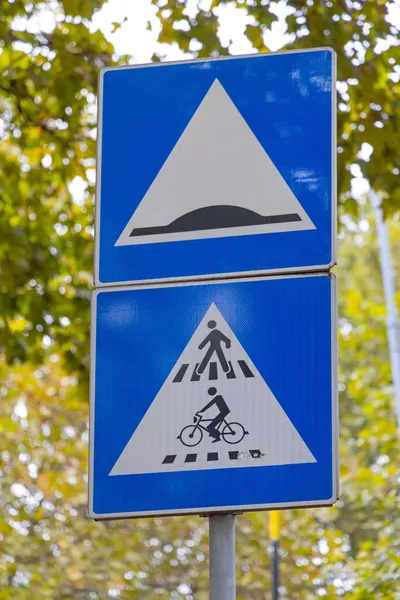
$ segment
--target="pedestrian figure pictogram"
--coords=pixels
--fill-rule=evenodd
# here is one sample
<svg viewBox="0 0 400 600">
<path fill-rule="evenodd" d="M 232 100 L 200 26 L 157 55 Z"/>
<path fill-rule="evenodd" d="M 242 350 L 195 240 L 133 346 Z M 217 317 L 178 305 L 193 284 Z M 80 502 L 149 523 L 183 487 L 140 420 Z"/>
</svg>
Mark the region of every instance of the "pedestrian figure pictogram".
<svg viewBox="0 0 400 600">
<path fill-rule="evenodd" d="M 203 377 L 211 381 L 219 380 L 223 372 L 225 378 L 230 379 L 234 379 L 243 375 L 246 378 L 252 378 L 254 375 L 244 357 L 237 360 L 237 366 L 232 365 L 235 361 L 230 360 L 231 339 L 225 335 L 218 325 L 216 320 L 209 320 L 206 327 L 210 330 L 198 346 L 198 350 L 202 351 L 206 348 L 206 352 L 198 355 L 198 360 L 193 364 L 185 363 L 181 364 L 173 379 L 173 383 L 181 383 L 186 375 L 193 382 L 199 382 Z"/>
<path fill-rule="evenodd" d="M 197 370 L 198 374 L 202 374 L 210 361 L 214 353 L 216 354 L 220 362 L 222 369 L 226 373 L 230 370 L 222 348 L 222 344 L 223 342 L 228 350 L 231 346 L 231 341 L 218 329 L 216 329 L 216 323 L 213 319 L 208 322 L 208 327 L 211 331 L 198 347 L 201 350 L 209 344 L 207 351 L 202 361 Z"/>
</svg>

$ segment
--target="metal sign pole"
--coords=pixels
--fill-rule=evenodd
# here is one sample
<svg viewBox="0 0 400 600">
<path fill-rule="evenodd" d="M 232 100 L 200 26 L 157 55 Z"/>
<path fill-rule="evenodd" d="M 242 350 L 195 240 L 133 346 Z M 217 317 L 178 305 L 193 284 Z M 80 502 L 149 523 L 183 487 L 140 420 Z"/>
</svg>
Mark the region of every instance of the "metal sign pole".
<svg viewBox="0 0 400 600">
<path fill-rule="evenodd" d="M 388 229 L 383 217 L 381 205 L 382 197 L 373 190 L 371 190 L 371 198 L 375 215 L 380 256 L 383 285 L 387 315 L 387 327 L 391 365 L 392 375 L 394 387 L 395 404 L 395 408 L 397 415 L 397 424 L 400 429 L 400 330 L 395 297 L 395 274 L 392 262 Z"/>
<path fill-rule="evenodd" d="M 272 600 L 279 600 L 279 571 L 280 567 L 279 560 L 280 537 L 281 519 L 281 515 L 280 511 L 274 510 L 269 512 L 269 521 L 270 537 L 272 541 Z"/>
<path fill-rule="evenodd" d="M 273 540 L 272 543 L 272 600 L 279 600 L 279 540 Z"/>
<path fill-rule="evenodd" d="M 235 557 L 235 516 L 230 514 L 225 515 L 211 515 L 209 518 L 209 557 L 210 591 L 210 600 L 236 600 L 236 580 Z"/>
</svg>

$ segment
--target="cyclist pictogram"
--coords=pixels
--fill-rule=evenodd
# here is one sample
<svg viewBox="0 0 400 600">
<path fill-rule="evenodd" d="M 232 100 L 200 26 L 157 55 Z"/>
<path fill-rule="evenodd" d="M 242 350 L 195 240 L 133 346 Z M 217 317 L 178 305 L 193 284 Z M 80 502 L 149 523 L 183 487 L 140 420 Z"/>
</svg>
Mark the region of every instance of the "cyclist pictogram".
<svg viewBox="0 0 400 600">
<path fill-rule="evenodd" d="M 213 437 L 213 443 L 220 441 L 222 439 L 229 444 L 236 444 L 242 441 L 248 433 L 240 422 L 228 422 L 226 418 L 230 411 L 222 395 L 217 394 L 216 388 L 212 387 L 208 389 L 208 394 L 214 397 L 201 410 L 197 411 L 194 417 L 194 423 L 183 428 L 178 437 L 182 444 L 189 447 L 196 446 L 201 443 L 205 432 L 211 437 Z M 218 415 L 213 418 L 204 418 L 203 414 L 215 405 L 218 409 Z"/>
</svg>

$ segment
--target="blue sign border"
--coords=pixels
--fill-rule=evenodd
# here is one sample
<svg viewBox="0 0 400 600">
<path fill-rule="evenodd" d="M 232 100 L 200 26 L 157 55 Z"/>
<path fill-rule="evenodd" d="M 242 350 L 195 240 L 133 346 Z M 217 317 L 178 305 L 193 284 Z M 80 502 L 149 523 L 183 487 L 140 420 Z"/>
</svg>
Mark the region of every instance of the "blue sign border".
<svg viewBox="0 0 400 600">
<path fill-rule="evenodd" d="M 312 49 L 235 57 L 111 68 L 102 70 L 99 82 L 99 127 L 97 147 L 97 176 L 94 281 L 97 287 L 134 284 L 206 279 L 212 277 L 300 272 L 327 270 L 336 263 L 336 54 L 329 48 Z M 315 105 L 302 104 L 301 81 L 296 83 L 298 89 L 291 105 L 286 109 L 292 130 L 297 121 L 308 130 L 321 131 L 321 137 L 306 140 L 300 136 L 292 146 L 284 146 L 273 126 L 273 119 L 282 118 L 282 107 L 272 109 L 270 123 L 258 125 L 260 118 L 246 100 L 238 107 L 250 127 L 257 130 L 257 136 L 316 226 L 316 230 L 214 238 L 115 247 L 114 244 L 188 122 L 192 113 L 196 109 L 213 78 L 218 77 L 237 103 L 235 92 L 243 82 L 235 83 L 242 64 L 244 74 L 248 65 L 264 66 L 264 78 L 268 77 L 270 67 L 277 59 L 283 67 L 279 79 L 286 93 L 293 85 L 293 73 L 304 68 L 306 84 L 313 78 L 315 89 L 331 82 L 330 101 L 317 110 Z M 134 198 L 132 205 L 119 198 L 117 152 L 112 148 L 104 145 L 103 141 L 112 129 L 121 126 L 121 121 L 114 122 L 126 108 L 126 94 L 135 96 L 135 86 L 118 87 L 110 96 L 111 82 L 125 70 L 135 70 L 135 78 L 140 77 L 140 85 L 150 88 L 150 96 L 154 98 L 155 78 L 165 88 L 169 80 L 176 83 L 184 73 L 189 73 L 191 78 L 208 77 L 198 88 L 191 108 L 169 118 L 168 135 L 163 142 L 158 135 L 160 124 L 156 119 L 153 127 L 149 125 L 148 117 L 139 113 L 144 109 L 144 100 L 137 110 L 132 106 L 126 125 L 128 130 L 135 130 L 135 144 L 129 146 L 129 158 L 123 168 L 123 172 L 129 172 L 129 192 L 123 193 Z M 330 151 L 330 161 L 325 161 L 321 181 L 330 179 L 330 186 L 325 183 L 323 193 L 304 193 L 305 181 L 297 182 L 290 174 L 295 166 L 294 160 L 285 158 L 294 152 L 303 157 L 313 152 L 315 157 L 326 156 Z M 101 193 L 114 200 L 110 204 L 123 215 L 116 218 L 117 226 L 113 225 L 110 210 L 102 216 Z M 136 178 L 129 167 L 134 157 L 141 158 L 141 178 Z M 105 121 L 105 102 L 113 104 L 113 116 Z M 325 82 L 319 83 L 314 63 L 319 61 Z M 314 210 L 317 197 L 319 203 L 327 207 L 322 215 Z M 171 115 L 174 104 L 172 100 L 165 109 Z M 276 153 L 277 141 L 282 147 L 281 157 Z M 139 130 L 137 125 L 142 119 L 146 125 Z M 280 71 L 270 68 L 275 78 Z M 158 144 L 148 143 L 148 139 L 158 140 Z M 307 105 L 309 116 L 304 120 Z M 157 78 L 153 77 L 156 68 Z M 325 214 L 329 210 L 330 218 Z"/>
<path fill-rule="evenodd" d="M 91 347 L 90 446 L 89 471 L 89 516 L 97 520 L 117 518 L 165 515 L 220 513 L 233 510 L 246 511 L 307 506 L 322 506 L 334 504 L 338 496 L 338 448 L 337 363 L 337 301 L 336 280 L 333 275 L 323 274 L 288 276 L 269 278 L 250 278 L 245 280 L 226 282 L 202 282 L 184 285 L 180 284 L 135 288 L 108 288 L 94 292 L 92 306 Z M 101 363 L 96 364 L 96 343 L 103 343 L 103 355 L 105 339 L 97 338 L 98 300 L 100 294 L 107 302 L 107 296 L 116 292 L 134 294 L 138 300 L 137 306 L 140 307 L 140 298 L 146 298 L 145 307 L 152 295 L 149 308 L 159 306 L 161 301 L 172 296 L 174 307 L 176 298 L 184 291 L 189 293 L 185 302 L 190 304 L 193 295 L 201 296 L 207 309 L 210 298 L 216 299 L 225 297 L 231 302 L 232 294 L 239 294 L 241 301 L 234 303 L 233 314 L 249 310 L 243 302 L 248 296 L 251 286 L 257 285 L 260 293 L 265 282 L 275 288 L 282 299 L 293 298 L 290 281 L 297 280 L 296 287 L 301 293 L 295 297 L 307 308 L 308 314 L 314 314 L 315 304 L 311 301 L 312 297 L 322 310 L 319 321 L 325 331 L 330 331 L 332 363 L 322 360 L 323 370 L 330 369 L 330 382 L 332 394 L 331 432 L 324 431 L 324 437 L 332 439 L 332 455 L 328 457 L 324 449 L 322 463 L 310 466 L 318 472 L 317 481 L 321 480 L 321 486 L 316 485 L 314 499 L 319 493 L 318 499 L 308 500 L 306 488 L 302 497 L 297 494 L 302 481 L 309 476 L 310 465 L 301 465 L 274 467 L 255 467 L 235 469 L 217 469 L 213 471 L 198 471 L 125 476 L 113 477 L 111 484 L 107 476 L 110 465 L 106 466 L 97 467 L 97 472 L 102 474 L 96 476 L 95 457 L 95 450 L 103 444 L 108 462 L 115 459 L 115 451 L 110 451 L 109 438 L 104 443 L 105 433 L 102 428 L 100 446 L 95 446 L 95 431 L 96 415 L 95 403 L 96 369 L 101 373 L 105 372 L 105 364 Z M 181 489 L 182 477 L 188 489 L 196 489 L 200 479 L 200 487 L 203 491 L 208 489 L 207 482 L 216 478 L 226 480 L 223 488 L 227 491 L 221 504 L 214 504 L 194 506 L 192 496 L 188 506 L 173 507 L 174 495 L 164 500 L 165 507 L 158 509 L 148 508 L 146 494 L 153 498 L 155 490 L 160 498 L 160 477 L 165 484 L 169 482 L 166 489 Z M 279 497 L 279 490 L 275 490 L 271 497 L 270 485 L 265 483 L 268 478 L 268 473 L 278 469 L 282 486 L 295 486 L 298 500 L 293 502 L 283 501 Z M 254 485 L 254 496 L 259 500 L 268 488 L 270 497 L 276 499 L 264 504 L 259 502 L 250 503 L 240 502 L 247 495 L 237 491 L 234 497 L 240 501 L 230 505 L 224 501 L 231 496 L 233 478 L 236 482 L 236 490 L 247 490 L 249 486 L 249 476 Z M 131 512 L 118 510 L 114 512 L 100 509 L 111 505 L 115 507 L 126 505 L 124 498 L 131 497 L 136 509 Z M 258 343 L 252 327 L 247 327 L 247 333 L 244 345 L 251 358 L 254 351 L 250 346 Z M 107 428 L 115 408 L 106 393 L 97 401 L 109 404 L 106 410 L 110 413 L 106 421 Z M 299 431 L 303 434 L 304 422 L 303 408 L 299 405 L 296 410 L 303 424 Z M 258 367 L 263 377 L 263 361 L 273 360 L 264 353 L 264 357 Z M 308 327 L 309 334 L 315 343 L 316 328 Z M 165 371 L 163 377 L 168 375 L 171 365 L 162 363 Z M 238 325 L 246 322 L 242 314 L 237 320 Z M 117 326 L 114 322 L 110 325 L 114 336 Z M 266 326 L 263 335 L 271 335 L 271 330 Z M 115 382 L 119 374 L 113 373 L 110 380 Z M 290 357 L 289 349 L 281 349 L 286 356 Z M 274 341 L 279 339 L 277 324 Z M 270 315 L 270 324 L 276 322 L 276 318 Z M 331 497 L 326 498 L 326 490 L 330 488 Z M 168 335 L 164 337 L 168 346 L 171 339 Z M 120 324 L 117 336 L 124 333 Z M 289 320 L 298 318 L 297 315 L 288 316 Z M 168 360 L 175 362 L 177 357 L 171 356 Z M 268 380 L 273 372 L 270 364 Z M 94 486 L 95 480 L 97 489 L 95 501 Z M 264 309 L 264 304 L 257 309 L 260 317 L 259 311 Z M 129 435 L 131 435 L 131 426 L 128 422 Z M 160 382 L 155 380 L 154 385 L 158 387 Z M 182 310 L 178 302 L 177 311 Z M 141 489 L 143 497 L 136 491 Z M 276 379 L 273 388 L 279 383 Z M 108 495 L 113 498 L 111 504 Z M 294 331 L 289 322 L 288 327 Z M 316 452 L 311 445 L 311 451 Z M 121 352 L 126 350 L 124 345 Z M 293 350 L 296 354 L 294 342 Z M 259 477 L 262 470 L 263 477 Z M 319 302 L 322 296 L 323 303 Z"/>
</svg>

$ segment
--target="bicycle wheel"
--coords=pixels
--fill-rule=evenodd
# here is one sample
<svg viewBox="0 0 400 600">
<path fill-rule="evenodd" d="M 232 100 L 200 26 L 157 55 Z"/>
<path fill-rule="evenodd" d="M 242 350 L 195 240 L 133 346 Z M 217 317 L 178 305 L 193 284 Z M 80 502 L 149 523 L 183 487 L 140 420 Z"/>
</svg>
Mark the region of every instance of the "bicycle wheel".
<svg viewBox="0 0 400 600">
<path fill-rule="evenodd" d="M 231 444 L 236 444 L 243 440 L 244 436 L 248 433 L 240 423 L 236 422 L 226 423 L 221 435 L 226 443 Z"/>
<path fill-rule="evenodd" d="M 189 425 L 184 427 L 178 437 L 183 444 L 188 447 L 192 447 L 198 445 L 201 441 L 203 437 L 203 432 L 201 428 L 194 425 Z"/>
</svg>

